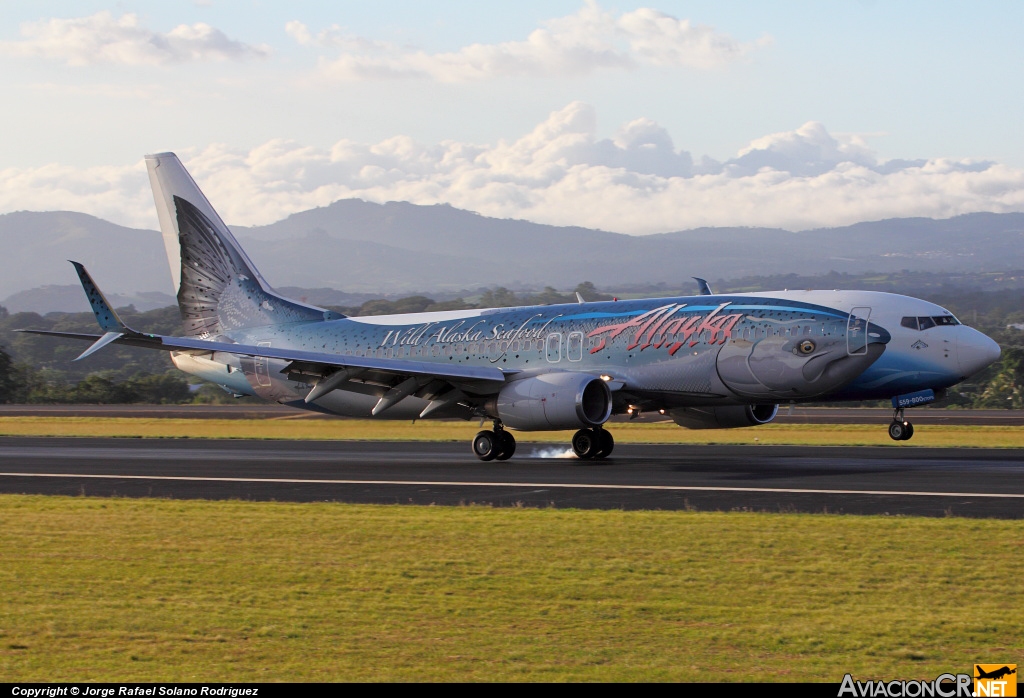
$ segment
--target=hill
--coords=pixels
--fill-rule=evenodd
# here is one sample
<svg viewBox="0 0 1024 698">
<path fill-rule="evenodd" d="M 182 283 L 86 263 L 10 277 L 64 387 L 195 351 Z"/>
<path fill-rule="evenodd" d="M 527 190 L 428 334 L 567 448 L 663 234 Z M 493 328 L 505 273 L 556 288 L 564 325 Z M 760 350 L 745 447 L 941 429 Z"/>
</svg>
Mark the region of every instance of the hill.
<svg viewBox="0 0 1024 698">
<path fill-rule="evenodd" d="M 395 297 L 421 291 L 441 296 L 489 286 L 531 290 L 550 285 L 565 289 L 587 279 L 603 289 L 664 284 L 677 289 L 693 276 L 720 279 L 792 274 L 816 277 L 830 272 L 847 273 L 911 271 L 956 273 L 1024 269 L 1024 213 L 971 214 L 943 220 L 913 218 L 861 223 L 844 227 L 793 232 L 769 228 L 707 228 L 644 236 L 632 236 L 591 229 L 542 225 L 520 220 L 492 219 L 445 205 L 423 206 L 397 202 L 378 204 L 345 199 L 328 206 L 296 214 L 264 227 L 232 227 L 238 238 L 269 281 L 279 288 L 334 289 L 355 298 L 370 295 Z M 39 303 L 13 294 L 46 286 L 74 286 L 77 281 L 67 259 L 83 261 L 106 292 L 144 309 L 163 301 L 151 293 L 172 294 L 162 239 L 156 231 L 126 228 L 88 215 L 71 212 L 18 212 L 0 216 L 0 299 L 16 308 L 36 311 L 85 309 L 63 306 L 66 300 Z M 50 297 L 72 298 L 58 289 L 49 289 Z"/>
</svg>

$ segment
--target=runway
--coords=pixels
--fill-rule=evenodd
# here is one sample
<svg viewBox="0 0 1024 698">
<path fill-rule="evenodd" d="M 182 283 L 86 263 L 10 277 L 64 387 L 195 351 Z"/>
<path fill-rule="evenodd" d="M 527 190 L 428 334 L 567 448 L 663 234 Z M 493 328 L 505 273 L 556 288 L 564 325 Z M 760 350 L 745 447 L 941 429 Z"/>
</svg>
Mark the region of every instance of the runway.
<svg viewBox="0 0 1024 698">
<path fill-rule="evenodd" d="M 0 438 L 0 492 L 102 496 L 421 504 L 644 509 L 677 509 L 1024 518 L 1024 449 L 841 448 L 749 446 L 618 445 L 613 458 L 597 463 L 564 458 L 565 449 L 547 444 L 520 443 L 515 459 L 502 463 L 480 463 L 465 444 L 441 443 L 14 438 Z"/>
</svg>

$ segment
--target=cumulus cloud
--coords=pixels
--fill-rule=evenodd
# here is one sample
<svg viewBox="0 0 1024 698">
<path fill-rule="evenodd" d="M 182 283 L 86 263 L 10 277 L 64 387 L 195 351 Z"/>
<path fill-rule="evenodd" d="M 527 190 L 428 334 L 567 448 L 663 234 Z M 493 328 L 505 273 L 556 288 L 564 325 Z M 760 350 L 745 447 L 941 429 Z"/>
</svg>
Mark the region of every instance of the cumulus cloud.
<svg viewBox="0 0 1024 698">
<path fill-rule="evenodd" d="M 298 20 L 286 24 L 286 32 L 301 45 L 334 49 L 338 55 L 322 59 L 320 65 L 323 74 L 333 79 L 354 80 L 397 78 L 425 78 L 445 82 L 458 82 L 513 76 L 582 75 L 603 68 L 633 69 L 645 65 L 709 68 L 735 61 L 771 40 L 766 38 L 753 43 L 743 43 L 708 26 L 701 25 L 648 8 L 643 8 L 617 16 L 604 10 L 591 0 L 576 14 L 545 21 L 524 40 L 492 44 L 471 44 L 452 52 L 431 53 L 348 34 L 337 24 L 315 33 Z"/>
<path fill-rule="evenodd" d="M 110 12 L 103 11 L 91 16 L 76 18 L 54 18 L 21 24 L 22 40 L 0 42 L 0 51 L 11 55 L 39 57 L 63 61 L 72 66 L 100 64 L 151 65 L 209 60 L 233 60 L 265 57 L 270 54 L 267 46 L 246 44 L 229 38 L 221 31 L 205 23 L 181 24 L 165 34 L 142 27 L 136 14 L 127 13 L 116 19 Z"/>
<path fill-rule="evenodd" d="M 373 144 L 343 140 L 326 149 L 275 139 L 245 152 L 217 144 L 179 154 L 224 219 L 234 224 L 263 224 L 347 197 L 379 202 L 399 200 L 422 204 L 445 203 L 491 216 L 643 234 L 709 226 L 770 226 L 796 230 L 896 217 L 947 217 L 976 211 L 1024 211 L 1024 171 L 992 162 L 938 158 L 909 161 L 880 161 L 860 138 L 830 134 L 820 123 L 810 122 L 794 130 L 758 138 L 727 161 L 699 159 L 676 147 L 666 129 L 644 117 L 627 123 L 611 138 L 597 138 L 595 109 L 577 101 L 557 111 L 520 138 L 487 145 L 449 141 L 428 145 L 400 135 Z M 55 165 L 32 169 L 0 170 L 0 211 L 69 209 L 87 212 L 129 225 L 156 227 L 148 185 L 141 162 L 121 167 L 78 169 Z"/>
</svg>

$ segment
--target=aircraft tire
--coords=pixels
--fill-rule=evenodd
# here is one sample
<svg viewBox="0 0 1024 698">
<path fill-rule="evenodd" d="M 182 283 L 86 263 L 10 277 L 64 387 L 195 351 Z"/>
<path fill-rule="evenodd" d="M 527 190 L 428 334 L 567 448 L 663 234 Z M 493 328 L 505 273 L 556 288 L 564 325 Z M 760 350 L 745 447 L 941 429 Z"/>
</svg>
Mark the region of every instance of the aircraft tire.
<svg viewBox="0 0 1024 698">
<path fill-rule="evenodd" d="M 901 440 L 907 441 L 911 439 L 914 433 L 914 429 L 913 424 L 909 422 L 904 422 L 905 430 L 904 434 Z"/>
<path fill-rule="evenodd" d="M 905 440 L 907 431 L 904 422 L 898 421 L 893 421 L 889 426 L 888 431 L 890 438 L 896 441 Z"/>
<path fill-rule="evenodd" d="M 494 432 L 489 430 L 479 431 L 472 441 L 472 449 L 475 455 L 482 461 L 490 461 L 495 459 L 498 454 L 498 438 Z"/>
<path fill-rule="evenodd" d="M 572 447 L 575 454 L 578 458 L 586 460 L 594 458 L 599 450 L 600 446 L 600 440 L 597 434 L 593 430 L 587 429 L 581 429 L 573 436 L 572 443 Z"/>
<path fill-rule="evenodd" d="M 495 456 L 496 460 L 502 461 L 510 459 L 514 454 L 516 450 L 516 441 L 512 434 L 503 430 L 495 433 L 498 441 L 497 455 Z"/>
<path fill-rule="evenodd" d="M 595 459 L 603 459 L 609 456 L 612 452 L 614 448 L 614 440 L 610 432 L 602 428 L 598 428 L 594 430 L 598 438 L 599 448 L 597 452 L 594 456 Z"/>
</svg>

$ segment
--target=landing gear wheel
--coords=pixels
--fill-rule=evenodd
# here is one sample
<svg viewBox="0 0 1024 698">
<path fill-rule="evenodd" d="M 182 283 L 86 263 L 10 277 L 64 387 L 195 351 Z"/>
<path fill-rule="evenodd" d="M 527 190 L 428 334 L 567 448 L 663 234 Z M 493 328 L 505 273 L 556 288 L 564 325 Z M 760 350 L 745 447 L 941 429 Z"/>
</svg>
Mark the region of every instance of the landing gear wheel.
<svg viewBox="0 0 1024 698">
<path fill-rule="evenodd" d="M 495 432 L 488 430 L 484 430 L 477 434 L 472 442 L 472 449 L 475 455 L 482 461 L 489 461 L 493 460 L 497 457 L 499 440 Z"/>
<path fill-rule="evenodd" d="M 599 448 L 597 452 L 594 456 L 595 459 L 603 459 L 610 455 L 614 448 L 614 440 L 610 432 L 602 428 L 599 428 L 594 430 L 598 438 L 599 444 Z"/>
<path fill-rule="evenodd" d="M 914 435 L 914 426 L 904 418 L 905 410 L 901 407 L 894 408 L 893 421 L 889 427 L 889 435 L 893 440 L 902 441 L 908 440 Z"/>
<path fill-rule="evenodd" d="M 908 440 L 913 434 L 913 427 L 909 422 L 903 421 L 893 421 L 888 428 L 888 432 L 891 439 L 898 441 Z"/>
<path fill-rule="evenodd" d="M 572 440 L 572 447 L 574 452 L 578 458 L 587 460 L 595 458 L 600 449 L 601 442 L 600 438 L 593 430 L 587 429 L 582 429 L 575 434 Z"/>
<path fill-rule="evenodd" d="M 507 460 L 513 456 L 516 450 L 516 442 L 512 434 L 504 430 L 494 432 L 498 442 L 497 454 L 495 458 L 500 461 Z"/>
</svg>

